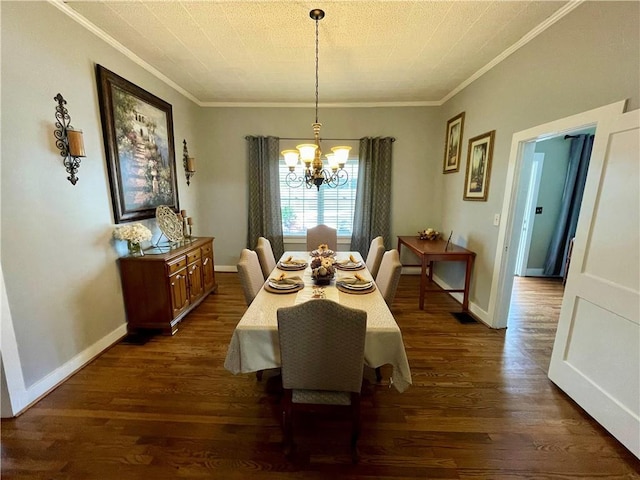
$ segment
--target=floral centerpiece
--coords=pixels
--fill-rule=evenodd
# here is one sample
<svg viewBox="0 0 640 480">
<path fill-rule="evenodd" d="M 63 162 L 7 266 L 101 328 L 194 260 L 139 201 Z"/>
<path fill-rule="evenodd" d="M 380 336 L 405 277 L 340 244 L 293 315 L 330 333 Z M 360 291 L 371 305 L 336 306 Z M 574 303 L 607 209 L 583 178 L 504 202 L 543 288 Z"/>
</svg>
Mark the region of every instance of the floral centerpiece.
<svg viewBox="0 0 640 480">
<path fill-rule="evenodd" d="M 152 239 L 152 232 L 145 226 L 140 223 L 135 223 L 133 224 L 129 224 L 116 227 L 113 233 L 114 238 L 127 241 L 130 253 L 144 255 L 139 243 Z"/>
<path fill-rule="evenodd" d="M 418 232 L 419 238 L 422 240 L 435 240 L 439 238 L 441 233 L 431 228 L 427 228 L 427 229 Z"/>
<path fill-rule="evenodd" d="M 329 284 L 335 273 L 334 259 L 331 257 L 315 257 L 311 262 L 310 266 L 312 270 L 312 277 L 316 284 Z"/>
</svg>

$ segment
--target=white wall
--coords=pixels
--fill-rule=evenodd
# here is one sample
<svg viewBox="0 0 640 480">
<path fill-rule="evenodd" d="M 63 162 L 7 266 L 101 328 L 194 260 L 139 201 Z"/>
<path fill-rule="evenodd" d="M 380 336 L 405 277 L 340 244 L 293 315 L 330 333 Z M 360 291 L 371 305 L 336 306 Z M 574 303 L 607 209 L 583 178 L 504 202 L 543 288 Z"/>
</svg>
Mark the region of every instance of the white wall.
<svg viewBox="0 0 640 480">
<path fill-rule="evenodd" d="M 103 144 L 94 65 L 99 63 L 172 104 L 173 110 L 181 206 L 188 210 L 195 207 L 195 189 L 187 190 L 181 165 L 182 137 L 192 138 L 198 107 L 119 53 L 46 2 L 1 2 L 2 104 L 1 255 L 9 307 L 18 346 L 19 362 L 27 392 L 44 392 L 125 331 L 125 316 L 116 259 L 118 254 L 111 237 L 114 224 Z M 57 92 L 66 98 L 72 125 L 83 130 L 87 157 L 83 159 L 75 187 L 69 182 L 53 137 Z M 3 366 L 8 369 L 17 366 L 3 355 Z"/>
<path fill-rule="evenodd" d="M 562 136 L 543 141 L 537 142 L 535 152 L 545 154 L 536 206 L 543 208 L 542 214 L 535 214 L 527 265 L 527 269 L 543 269 L 545 264 L 547 251 L 558 219 L 567 171 L 570 140 L 565 140 Z"/>
<path fill-rule="evenodd" d="M 471 288 L 471 300 L 481 315 L 488 307 L 498 231 L 493 224 L 494 213 L 501 213 L 509 152 L 513 133 L 557 119 L 628 98 L 628 111 L 640 107 L 640 24 L 640 4 L 636 2 L 584 2 L 571 13 L 459 93 L 441 108 L 439 132 L 444 137 L 445 121 L 462 111 L 466 112 L 463 145 L 467 147 L 468 139 L 491 130 L 496 130 L 495 147 L 487 202 L 470 202 L 462 200 L 466 155 L 458 173 L 439 176 L 443 193 L 443 230 L 453 229 L 455 243 L 466 245 L 477 253 Z M 451 285 L 461 285 L 465 275 L 461 267 L 439 265 L 435 272 Z"/>
</svg>

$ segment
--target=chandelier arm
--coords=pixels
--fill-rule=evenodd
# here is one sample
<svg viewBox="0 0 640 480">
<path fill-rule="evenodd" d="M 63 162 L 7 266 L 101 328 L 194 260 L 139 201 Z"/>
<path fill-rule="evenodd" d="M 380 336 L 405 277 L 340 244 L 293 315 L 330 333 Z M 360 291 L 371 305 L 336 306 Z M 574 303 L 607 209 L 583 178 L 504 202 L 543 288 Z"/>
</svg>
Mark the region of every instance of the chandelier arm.
<svg viewBox="0 0 640 480">
<path fill-rule="evenodd" d="M 348 171 L 344 169 L 340 169 L 333 173 L 332 177 L 332 181 L 335 182 L 336 186 L 342 186 L 346 184 L 349 178 Z"/>
<path fill-rule="evenodd" d="M 345 184 L 348 180 L 348 175 L 347 171 L 343 169 L 340 169 L 334 172 L 325 171 L 325 177 L 326 179 L 325 184 L 332 188 L 336 188 Z"/>
<path fill-rule="evenodd" d="M 285 180 L 286 184 L 291 188 L 296 188 L 300 187 L 305 180 L 305 178 L 301 176 L 299 176 L 294 172 L 290 172 L 286 175 Z"/>
</svg>

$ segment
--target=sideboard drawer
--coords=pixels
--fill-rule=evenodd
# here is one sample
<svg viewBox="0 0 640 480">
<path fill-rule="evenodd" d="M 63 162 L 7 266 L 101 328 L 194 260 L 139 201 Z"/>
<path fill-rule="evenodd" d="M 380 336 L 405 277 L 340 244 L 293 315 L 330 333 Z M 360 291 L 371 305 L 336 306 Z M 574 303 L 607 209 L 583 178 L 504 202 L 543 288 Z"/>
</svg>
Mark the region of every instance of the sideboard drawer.
<svg viewBox="0 0 640 480">
<path fill-rule="evenodd" d="M 202 257 L 205 257 L 213 252 L 212 244 L 208 244 L 202 247 L 201 246 L 201 251 Z"/>
<path fill-rule="evenodd" d="M 167 264 L 168 266 L 169 271 L 169 275 L 171 275 L 180 270 L 186 267 L 187 263 L 187 260 L 184 256 Z"/>
<path fill-rule="evenodd" d="M 187 253 L 187 263 L 191 263 L 201 258 L 201 248 L 197 248 L 188 252 Z"/>
</svg>

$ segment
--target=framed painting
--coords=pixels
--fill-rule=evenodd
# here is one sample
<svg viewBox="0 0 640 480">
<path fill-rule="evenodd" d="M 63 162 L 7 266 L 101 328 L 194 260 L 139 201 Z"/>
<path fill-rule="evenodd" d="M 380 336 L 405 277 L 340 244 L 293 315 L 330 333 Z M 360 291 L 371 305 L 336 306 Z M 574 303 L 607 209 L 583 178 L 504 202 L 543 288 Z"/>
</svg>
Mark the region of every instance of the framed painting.
<svg viewBox="0 0 640 480">
<path fill-rule="evenodd" d="M 490 174 L 495 134 L 494 130 L 472 138 L 469 140 L 464 189 L 464 200 L 486 201 L 488 194 Z"/>
<path fill-rule="evenodd" d="M 449 120 L 447 124 L 445 140 L 445 147 L 443 167 L 443 173 L 453 173 L 458 171 L 460 166 L 460 161 L 462 149 L 462 143 L 465 113 L 464 111 Z"/>
<path fill-rule="evenodd" d="M 168 103 L 101 66 L 97 65 L 97 79 L 101 117 L 115 223 L 120 223 L 154 217 L 156 208 L 161 205 L 166 205 L 175 211 L 179 211 L 173 130 L 172 106 Z"/>
</svg>

